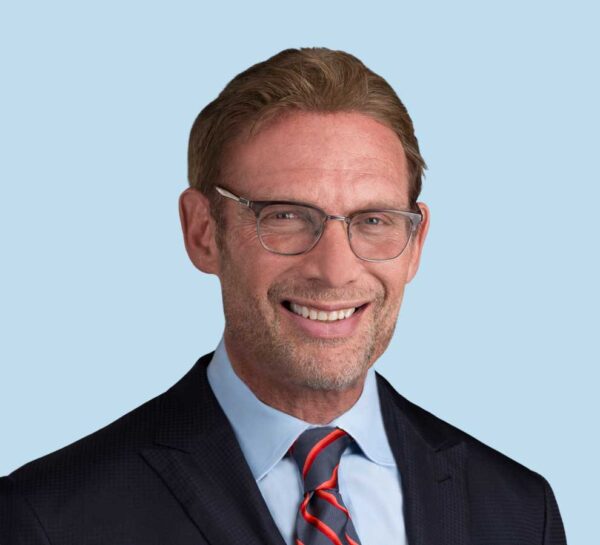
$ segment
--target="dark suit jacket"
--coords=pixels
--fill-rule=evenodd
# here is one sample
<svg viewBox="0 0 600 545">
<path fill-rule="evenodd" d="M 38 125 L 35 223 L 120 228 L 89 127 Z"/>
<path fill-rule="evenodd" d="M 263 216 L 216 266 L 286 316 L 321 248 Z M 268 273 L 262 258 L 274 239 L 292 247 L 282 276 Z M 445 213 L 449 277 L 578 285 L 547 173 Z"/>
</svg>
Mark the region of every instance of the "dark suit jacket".
<svg viewBox="0 0 600 545">
<path fill-rule="evenodd" d="M 206 377 L 206 367 L 213 354 L 206 355 L 171 389 L 97 432 L 69 446 L 26 465 L 0 480 L 0 545 L 238 545 L 284 545 L 227 420 L 213 394 Z M 557 545 L 565 543 L 561 518 L 551 489 L 545 479 L 414 405 L 395 392 L 386 380 L 378 376 L 382 412 L 386 429 L 402 478 L 405 525 L 409 545 Z"/>
</svg>

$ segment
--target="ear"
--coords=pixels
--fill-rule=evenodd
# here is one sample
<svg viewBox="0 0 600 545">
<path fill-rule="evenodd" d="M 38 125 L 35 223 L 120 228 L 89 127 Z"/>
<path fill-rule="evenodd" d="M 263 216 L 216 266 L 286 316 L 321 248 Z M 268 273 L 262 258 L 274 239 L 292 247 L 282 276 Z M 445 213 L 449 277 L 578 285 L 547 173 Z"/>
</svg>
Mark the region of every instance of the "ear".
<svg viewBox="0 0 600 545">
<path fill-rule="evenodd" d="M 411 251 L 407 279 L 407 283 L 413 279 L 417 272 L 424 243 L 428 232 L 430 220 L 430 214 L 428 206 L 424 203 L 418 201 L 417 205 L 422 213 L 422 220 L 418 229 L 415 237 L 411 242 Z"/>
<path fill-rule="evenodd" d="M 191 261 L 200 270 L 209 274 L 219 274 L 219 253 L 216 241 L 216 227 L 215 222 L 210 213 L 210 205 L 208 200 L 199 190 L 192 188 L 186 188 L 179 198 L 179 212 L 186 250 Z"/>
</svg>

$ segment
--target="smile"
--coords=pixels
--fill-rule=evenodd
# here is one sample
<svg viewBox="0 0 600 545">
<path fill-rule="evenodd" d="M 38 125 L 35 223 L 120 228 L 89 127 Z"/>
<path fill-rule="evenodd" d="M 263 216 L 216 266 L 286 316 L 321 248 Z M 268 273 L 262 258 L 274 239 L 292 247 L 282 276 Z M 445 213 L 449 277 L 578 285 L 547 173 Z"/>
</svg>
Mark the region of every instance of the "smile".
<svg viewBox="0 0 600 545">
<path fill-rule="evenodd" d="M 302 304 L 288 300 L 284 300 L 282 305 L 291 321 L 307 336 L 325 339 L 351 337 L 358 328 L 369 302 L 351 306 L 350 301 L 338 304 L 324 303 L 322 308 L 307 304 Z"/>
<path fill-rule="evenodd" d="M 353 307 L 331 311 L 325 311 L 310 307 L 300 305 L 290 301 L 290 309 L 295 313 L 311 320 L 324 321 L 335 321 L 349 318 L 355 311 L 357 307 Z"/>
</svg>

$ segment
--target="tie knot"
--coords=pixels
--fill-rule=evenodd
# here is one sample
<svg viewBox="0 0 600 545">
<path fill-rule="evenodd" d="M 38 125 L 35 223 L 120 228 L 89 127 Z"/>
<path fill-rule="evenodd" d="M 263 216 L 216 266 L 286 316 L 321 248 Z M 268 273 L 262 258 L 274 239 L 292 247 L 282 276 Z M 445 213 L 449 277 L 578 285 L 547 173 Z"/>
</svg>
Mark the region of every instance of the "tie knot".
<svg viewBox="0 0 600 545">
<path fill-rule="evenodd" d="M 302 433 L 292 446 L 290 452 L 298 465 L 304 484 L 304 492 L 326 489 L 338 489 L 337 475 L 339 462 L 343 452 L 353 439 L 342 429 L 331 427 L 311 428 Z"/>
</svg>

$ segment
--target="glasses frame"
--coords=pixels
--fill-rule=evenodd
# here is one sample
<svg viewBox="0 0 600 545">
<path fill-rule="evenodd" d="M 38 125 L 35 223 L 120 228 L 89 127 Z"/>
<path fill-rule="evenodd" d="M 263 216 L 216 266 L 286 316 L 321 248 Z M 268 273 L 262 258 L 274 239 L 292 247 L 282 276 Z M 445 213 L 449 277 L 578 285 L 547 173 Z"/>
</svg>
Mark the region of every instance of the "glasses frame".
<svg viewBox="0 0 600 545">
<path fill-rule="evenodd" d="M 346 225 L 346 232 L 349 244 L 352 251 L 359 259 L 370 262 L 378 262 L 389 261 L 398 258 L 406 250 L 423 219 L 422 213 L 409 210 L 391 209 L 366 209 L 357 211 L 348 216 L 329 214 L 317 206 L 303 202 L 286 200 L 261 200 L 253 201 L 243 197 L 236 195 L 229 190 L 221 186 L 214 186 L 216 190 L 221 196 L 234 201 L 243 206 L 248 208 L 254 212 L 256 220 L 256 229 L 259 240 L 264 249 L 277 255 L 302 255 L 307 253 L 314 248 L 319 241 L 324 231 L 326 222 L 330 220 L 344 221 Z M 269 205 L 286 205 L 303 206 L 318 212 L 322 219 L 317 236 L 312 245 L 302 252 L 287 253 L 277 252 L 266 246 L 262 239 L 260 232 L 259 219 L 261 211 Z M 398 254 L 390 258 L 376 259 L 365 258 L 359 255 L 355 250 L 351 241 L 350 230 L 350 224 L 355 217 L 362 213 L 391 212 L 400 214 L 409 218 L 411 222 L 411 231 L 406 244 Z"/>
</svg>

